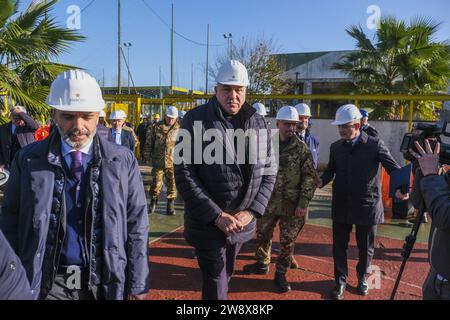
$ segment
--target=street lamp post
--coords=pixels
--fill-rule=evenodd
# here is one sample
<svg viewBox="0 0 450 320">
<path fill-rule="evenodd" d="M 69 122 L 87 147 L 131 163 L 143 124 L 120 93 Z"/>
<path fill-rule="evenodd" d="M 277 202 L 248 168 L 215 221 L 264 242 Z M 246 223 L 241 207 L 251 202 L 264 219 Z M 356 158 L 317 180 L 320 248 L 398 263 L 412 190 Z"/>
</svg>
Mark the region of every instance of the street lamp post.
<svg viewBox="0 0 450 320">
<path fill-rule="evenodd" d="M 130 91 L 130 58 L 129 53 L 130 51 L 130 47 L 132 47 L 132 43 L 128 42 L 123 44 L 127 49 L 127 60 L 128 78 L 128 94 L 132 93 Z"/>
<path fill-rule="evenodd" d="M 232 34 L 230 33 L 226 34 L 223 34 L 223 36 L 226 40 L 227 38 L 227 54 L 230 60 L 234 59 L 233 58 L 232 50 Z"/>
</svg>

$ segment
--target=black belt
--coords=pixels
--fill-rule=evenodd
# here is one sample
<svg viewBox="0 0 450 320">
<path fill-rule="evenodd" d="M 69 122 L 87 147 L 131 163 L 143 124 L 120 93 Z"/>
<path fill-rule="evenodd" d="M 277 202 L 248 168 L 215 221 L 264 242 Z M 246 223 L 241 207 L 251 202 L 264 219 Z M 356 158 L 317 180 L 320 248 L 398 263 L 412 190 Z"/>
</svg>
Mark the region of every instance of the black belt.
<svg viewBox="0 0 450 320">
<path fill-rule="evenodd" d="M 83 273 L 87 271 L 87 268 L 80 266 L 74 265 L 70 265 L 72 266 L 59 266 L 57 272 L 59 274 L 72 274 L 77 271 L 79 270 L 82 274 Z"/>
</svg>

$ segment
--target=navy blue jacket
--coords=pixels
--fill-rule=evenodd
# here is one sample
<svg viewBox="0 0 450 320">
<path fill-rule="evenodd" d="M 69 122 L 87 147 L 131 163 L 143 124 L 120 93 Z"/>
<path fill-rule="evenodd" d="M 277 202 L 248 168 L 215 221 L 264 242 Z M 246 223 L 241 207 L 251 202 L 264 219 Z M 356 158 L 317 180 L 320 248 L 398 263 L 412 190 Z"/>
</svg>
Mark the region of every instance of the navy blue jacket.
<svg viewBox="0 0 450 320">
<path fill-rule="evenodd" d="M 121 145 L 130 149 L 130 150 L 134 152 L 136 142 L 132 133 L 128 131 L 122 129 L 121 134 Z M 109 130 L 108 140 L 114 143 L 115 143 L 112 132 L 113 128 Z"/>
<path fill-rule="evenodd" d="M 378 138 L 378 131 L 373 127 L 369 125 L 371 124 L 367 124 L 367 125 L 361 127 L 361 130 L 365 132 L 370 136 L 377 138 Z"/>
<path fill-rule="evenodd" d="M 322 176 L 324 186 L 334 179 L 332 190 L 332 219 L 337 222 L 349 224 L 363 225 L 368 226 L 378 224 L 384 222 L 384 212 L 381 195 L 380 169 L 380 164 L 386 169 L 389 174 L 393 171 L 399 168 L 399 166 L 390 153 L 388 149 L 382 140 L 368 136 L 365 132 L 361 132 L 360 137 L 354 146 L 341 139 L 330 146 L 330 159 L 327 167 Z"/>
<path fill-rule="evenodd" d="M 0 232 L 0 300 L 31 300 L 32 298 L 30 286 L 24 269 L 19 259 L 16 255 L 1 231 Z"/>
<path fill-rule="evenodd" d="M 318 137 L 315 136 L 310 133 L 310 130 L 307 129 L 305 132 L 305 143 L 308 147 L 310 150 L 313 160 L 314 168 L 318 169 L 317 168 L 319 155 L 319 141 Z M 303 140 L 300 134 L 297 134 L 302 141 L 304 141 Z"/>
<path fill-rule="evenodd" d="M 183 152 L 183 162 L 174 165 L 177 188 L 185 202 L 185 239 L 196 248 L 211 249 L 225 246 L 225 242 L 232 243 L 244 243 L 252 238 L 256 226 L 255 219 L 241 232 L 227 239 L 225 235 L 214 223 L 222 211 L 232 214 L 244 210 L 250 210 L 256 217 L 263 216 L 274 186 L 276 174 L 276 167 L 270 172 L 263 171 L 275 163 L 272 153 L 271 138 L 264 118 L 256 113 L 250 105 L 245 103 L 242 109 L 245 129 L 253 129 L 260 133 L 258 142 L 259 146 L 263 151 L 262 156 L 255 164 L 251 164 L 247 174 L 242 173 L 242 169 L 236 161 L 233 147 L 227 146 L 223 139 L 221 144 L 231 158 L 230 164 L 223 164 L 217 163 L 207 164 L 202 158 L 198 163 L 194 158 L 200 155 L 198 151 L 194 153 L 194 143 L 190 144 L 190 158 Z M 202 142 L 201 136 L 209 129 L 214 129 L 224 137 L 225 131 L 229 126 L 223 117 L 218 100 L 214 97 L 206 104 L 198 107 L 188 112 L 183 119 L 179 134 L 180 138 L 173 154 L 177 154 L 177 148 L 181 146 L 184 139 L 194 137 L 191 142 L 200 139 L 202 154 L 210 142 Z M 199 125 L 194 129 L 195 121 Z M 182 136 L 185 132 L 189 137 Z M 235 199 L 241 199 L 238 203 Z"/>
<path fill-rule="evenodd" d="M 86 210 L 86 216 L 90 221 L 85 229 L 89 231 L 89 284 L 102 288 L 104 299 L 123 299 L 130 295 L 146 293 L 149 287 L 148 244 L 148 227 L 147 204 L 141 174 L 134 154 L 126 148 L 114 144 L 96 135 L 94 139 L 95 156 L 96 162 L 92 163 L 88 189 L 89 205 Z M 43 297 L 53 282 L 57 266 L 54 262 L 59 258 L 61 238 L 59 236 L 64 230 L 65 208 L 63 187 L 65 180 L 61 165 L 60 142 L 59 132 L 55 131 L 48 139 L 29 145 L 18 152 L 12 165 L 10 179 L 5 192 L 0 219 L 0 226 L 12 247 L 24 265 L 34 298 Z M 100 276 L 100 284 L 96 283 Z"/>
</svg>

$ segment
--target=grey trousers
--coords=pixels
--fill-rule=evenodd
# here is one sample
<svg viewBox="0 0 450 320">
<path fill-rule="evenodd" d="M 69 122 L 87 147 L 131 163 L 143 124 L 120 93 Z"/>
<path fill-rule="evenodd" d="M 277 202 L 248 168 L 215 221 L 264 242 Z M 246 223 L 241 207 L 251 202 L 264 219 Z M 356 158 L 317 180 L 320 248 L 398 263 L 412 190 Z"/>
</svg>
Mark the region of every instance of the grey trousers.
<svg viewBox="0 0 450 320">
<path fill-rule="evenodd" d="M 45 299 L 46 300 L 94 300 L 94 296 L 91 291 L 87 290 L 86 285 L 82 285 L 80 289 L 72 289 L 67 286 L 70 281 L 69 277 L 72 275 L 68 274 L 57 274 L 56 276 L 51 290 Z"/>
</svg>

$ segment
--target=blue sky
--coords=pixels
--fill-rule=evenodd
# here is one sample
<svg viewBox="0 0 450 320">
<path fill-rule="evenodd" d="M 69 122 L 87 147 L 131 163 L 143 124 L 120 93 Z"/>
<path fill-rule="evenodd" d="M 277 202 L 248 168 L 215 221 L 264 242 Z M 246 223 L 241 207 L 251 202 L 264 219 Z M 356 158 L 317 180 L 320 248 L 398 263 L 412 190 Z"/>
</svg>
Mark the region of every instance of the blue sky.
<svg viewBox="0 0 450 320">
<path fill-rule="evenodd" d="M 225 33 L 232 33 L 235 42 L 245 37 L 253 39 L 259 36 L 264 36 L 275 40 L 280 53 L 307 52 L 354 49 L 354 42 L 344 31 L 351 25 L 360 24 L 371 37 L 375 33 L 367 27 L 366 22 L 370 16 L 366 9 L 371 5 L 378 5 L 382 15 L 393 15 L 401 19 L 409 20 L 418 15 L 430 17 L 443 24 L 435 40 L 444 41 L 450 39 L 450 0 L 349 0 L 335 1 L 315 0 L 311 1 L 295 0 L 251 0 L 229 1 L 199 0 L 122 0 L 122 42 L 131 42 L 130 57 L 131 69 L 136 85 L 158 85 L 160 67 L 162 71 L 162 85 L 170 85 L 170 30 L 149 8 L 153 9 L 170 26 L 171 6 L 173 2 L 175 10 L 175 30 L 187 37 L 198 42 L 206 43 L 206 25 L 210 23 L 210 43 L 217 46 L 210 47 L 210 62 L 226 50 L 226 40 L 221 36 Z M 59 61 L 85 68 L 101 82 L 104 69 L 106 85 L 115 85 L 117 77 L 117 0 L 96 0 L 81 13 L 81 33 L 88 38 L 85 42 L 75 44 L 69 53 L 62 56 Z M 191 84 L 191 64 L 194 70 L 194 89 L 204 88 L 204 67 L 206 59 L 206 47 L 193 44 L 175 35 L 174 55 L 175 67 L 174 85 L 189 88 Z M 53 13 L 60 25 L 65 25 L 70 15 L 66 11 L 69 6 L 76 5 L 83 9 L 93 0 L 60 0 Z M 21 9 L 32 1 L 21 0 Z M 122 78 L 126 78 L 125 65 Z"/>
</svg>

